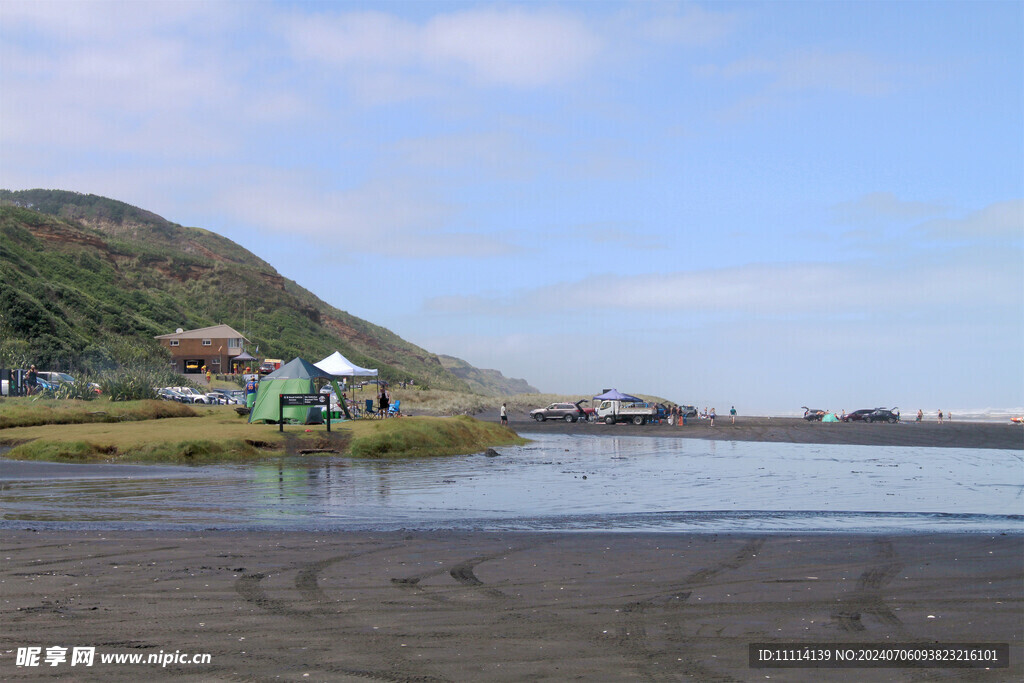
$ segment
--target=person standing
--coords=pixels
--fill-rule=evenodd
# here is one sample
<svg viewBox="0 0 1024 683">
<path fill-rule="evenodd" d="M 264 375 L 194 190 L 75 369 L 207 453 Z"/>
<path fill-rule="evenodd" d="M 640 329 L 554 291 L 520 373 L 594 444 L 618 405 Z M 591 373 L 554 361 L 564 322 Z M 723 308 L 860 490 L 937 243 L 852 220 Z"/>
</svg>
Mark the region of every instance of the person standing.
<svg viewBox="0 0 1024 683">
<path fill-rule="evenodd" d="M 258 375 L 249 374 L 245 389 L 246 405 L 250 410 L 253 406 L 258 389 Z"/>
<path fill-rule="evenodd" d="M 30 368 L 26 375 L 26 379 L 27 395 L 31 396 L 35 394 L 38 387 L 38 374 L 34 363 Z"/>
<path fill-rule="evenodd" d="M 500 421 L 501 425 L 507 426 L 508 424 L 507 406 L 506 403 L 503 403 L 500 409 Z"/>
<path fill-rule="evenodd" d="M 731 423 L 735 425 L 735 421 L 737 412 L 734 405 L 730 409 Z"/>
<path fill-rule="evenodd" d="M 715 408 L 711 408 L 709 415 L 710 422 L 710 426 L 714 428 L 714 424 L 716 415 L 716 410 Z"/>
<path fill-rule="evenodd" d="M 917 412 L 916 421 L 917 422 L 922 422 L 923 416 L 923 412 L 920 408 Z"/>
<path fill-rule="evenodd" d="M 943 423 L 943 412 L 940 408 L 940 410 L 938 410 L 938 423 L 941 424 Z"/>
</svg>

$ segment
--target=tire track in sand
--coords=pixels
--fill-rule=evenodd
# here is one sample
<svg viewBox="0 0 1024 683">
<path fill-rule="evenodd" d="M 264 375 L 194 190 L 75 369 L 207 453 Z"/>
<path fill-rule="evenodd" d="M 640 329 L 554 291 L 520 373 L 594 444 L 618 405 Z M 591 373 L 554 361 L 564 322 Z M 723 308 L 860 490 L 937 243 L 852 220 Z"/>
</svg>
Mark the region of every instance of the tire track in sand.
<svg viewBox="0 0 1024 683">
<path fill-rule="evenodd" d="M 899 561 L 892 543 L 887 540 L 874 540 L 873 549 L 877 563 L 865 569 L 858 579 L 855 589 L 847 596 L 839 599 L 844 607 L 833 610 L 831 616 L 833 625 L 843 631 L 850 632 L 862 632 L 867 629 L 862 620 L 862 615 L 867 615 L 894 629 L 898 635 L 907 635 L 902 623 L 885 603 L 880 590 L 898 576 L 904 565 Z"/>
<path fill-rule="evenodd" d="M 678 680 L 681 674 L 686 677 L 703 681 L 738 681 L 731 676 L 720 673 L 696 661 L 689 661 L 679 656 L 686 653 L 685 644 L 693 639 L 681 633 L 674 642 L 678 643 L 678 650 L 668 654 L 660 652 L 651 646 L 646 625 L 648 611 L 654 608 L 677 610 L 685 610 L 687 602 L 694 589 L 723 573 L 735 570 L 749 563 L 759 552 L 766 541 L 762 537 L 749 540 L 731 556 L 709 567 L 693 572 L 678 583 L 668 586 L 668 590 L 649 598 L 629 603 L 623 607 L 624 623 L 618 630 L 617 643 L 628 651 L 640 663 L 644 674 L 651 680 Z M 658 666 L 659 660 L 663 660 L 663 665 Z M 681 621 L 682 617 L 677 615 L 676 620 Z"/>
<path fill-rule="evenodd" d="M 307 618 L 329 613 L 324 604 L 332 601 L 319 586 L 319 575 L 325 569 L 334 564 L 367 555 L 386 551 L 401 547 L 401 543 L 349 553 L 298 566 L 294 584 L 302 599 L 296 602 L 313 604 L 315 609 L 296 609 L 289 601 L 268 597 L 262 583 L 268 575 L 260 572 L 246 573 L 235 581 L 235 590 L 244 599 L 267 611 L 280 615 L 303 618 Z"/>
</svg>

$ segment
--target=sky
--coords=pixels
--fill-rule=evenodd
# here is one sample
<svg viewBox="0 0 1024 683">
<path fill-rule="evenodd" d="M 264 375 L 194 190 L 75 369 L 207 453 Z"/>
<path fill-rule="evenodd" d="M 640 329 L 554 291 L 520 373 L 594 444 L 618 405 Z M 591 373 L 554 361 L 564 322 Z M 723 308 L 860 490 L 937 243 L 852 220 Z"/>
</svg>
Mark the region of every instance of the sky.
<svg viewBox="0 0 1024 683">
<path fill-rule="evenodd" d="M 609 387 L 742 414 L 792 414 L 804 406 L 835 410 L 897 405 L 904 413 L 1024 407 L 1024 3 L 1020 2 L 29 2 L 0 2 L 0 187 L 65 189 L 111 197 L 232 239 L 326 301 L 427 349 L 527 380 L 542 391 L 591 396 Z"/>
</svg>

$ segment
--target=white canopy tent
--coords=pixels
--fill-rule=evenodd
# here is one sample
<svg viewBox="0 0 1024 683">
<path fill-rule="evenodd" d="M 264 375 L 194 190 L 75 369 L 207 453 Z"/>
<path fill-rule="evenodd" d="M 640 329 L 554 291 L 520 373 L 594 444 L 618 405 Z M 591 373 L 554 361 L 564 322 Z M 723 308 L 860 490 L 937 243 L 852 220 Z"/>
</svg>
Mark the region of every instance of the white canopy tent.
<svg viewBox="0 0 1024 683">
<path fill-rule="evenodd" d="M 315 366 L 326 373 L 339 377 L 374 377 L 378 376 L 378 369 L 368 369 L 357 366 L 344 357 L 340 352 L 337 351 L 327 357 L 316 363 Z"/>
</svg>

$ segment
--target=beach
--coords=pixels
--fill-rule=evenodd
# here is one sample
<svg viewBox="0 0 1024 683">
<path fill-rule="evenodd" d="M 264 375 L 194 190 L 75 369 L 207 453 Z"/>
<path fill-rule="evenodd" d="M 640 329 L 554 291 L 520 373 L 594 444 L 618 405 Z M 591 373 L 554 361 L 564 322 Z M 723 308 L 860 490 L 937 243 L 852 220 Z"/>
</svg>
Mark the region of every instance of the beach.
<svg viewBox="0 0 1024 683">
<path fill-rule="evenodd" d="M 567 423 L 563 421 L 534 422 L 526 415 L 512 415 L 509 424 L 518 433 L 580 433 L 744 441 L 795 443 L 1009 449 L 1024 449 L 1024 425 L 1009 423 L 954 421 L 945 423 L 902 421 L 898 424 L 853 422 L 849 423 L 830 423 L 812 422 L 799 418 L 738 416 L 734 425 L 728 415 L 718 416 L 713 428 L 708 420 L 688 419 L 685 426 L 662 424 L 633 425 L 628 423 L 612 425 L 600 423 Z M 497 411 L 475 415 L 480 420 L 499 421 Z"/>
<path fill-rule="evenodd" d="M 1024 537 L 1013 535 L 786 535 L 491 533 L 34 532 L 24 530 L 3 532 L 1 677 L 5 680 L 137 680 L 143 678 L 219 681 L 321 680 L 456 681 L 585 680 L 589 681 L 870 680 L 1015 680 L 1023 674 Z M 761 669 L 748 666 L 750 643 L 880 643 L 1010 643 L 1009 669 Z M 16 666 L 17 647 L 94 647 L 97 653 L 207 653 L 208 663 L 119 664 Z"/>
<path fill-rule="evenodd" d="M 1019 680 L 1024 674 L 1024 535 L 987 530 L 972 533 L 830 532 L 719 533 L 615 531 L 508 531 L 188 530 L 112 530 L 57 528 L 19 517 L 0 533 L 0 679 L 136 681 L 140 678 L 204 681 L 631 681 L 830 681 Z M 791 442 L 917 445 L 1020 449 L 1020 427 L 978 423 L 870 425 L 820 424 L 791 419 L 745 419 L 684 427 L 512 422 L 517 431 Z M 756 668 L 749 663 L 749 647 L 757 642 L 781 646 L 946 643 L 1009 644 L 1007 668 Z M 109 494 L 113 508 L 152 490 L 141 485 Z M 69 663 L 74 648 L 93 648 L 93 665 Z M 66 659 L 51 667 L 44 658 L 51 647 L 67 648 Z M 101 657 L 141 655 L 138 664 L 102 662 Z M 39 647 L 35 667 L 17 658 Z"/>
</svg>

